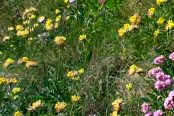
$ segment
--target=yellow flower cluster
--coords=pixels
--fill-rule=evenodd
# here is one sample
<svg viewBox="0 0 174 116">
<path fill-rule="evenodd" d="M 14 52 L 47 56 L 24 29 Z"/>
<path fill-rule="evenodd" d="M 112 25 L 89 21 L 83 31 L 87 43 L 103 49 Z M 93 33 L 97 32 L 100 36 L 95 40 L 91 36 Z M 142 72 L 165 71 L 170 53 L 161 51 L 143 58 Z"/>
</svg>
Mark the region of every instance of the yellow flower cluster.
<svg viewBox="0 0 174 116">
<path fill-rule="evenodd" d="M 156 4 L 158 5 L 162 5 L 160 4 L 167 2 L 167 0 L 156 0 Z"/>
<path fill-rule="evenodd" d="M 158 28 L 154 33 L 155 38 L 156 37 L 160 34 L 160 30 Z"/>
<path fill-rule="evenodd" d="M 158 25 L 162 25 L 164 23 L 165 19 L 162 17 L 160 17 L 157 22 Z"/>
<path fill-rule="evenodd" d="M 17 79 L 16 78 L 12 78 L 0 77 L 0 85 L 3 84 L 8 84 L 13 83 L 13 84 L 17 83 Z"/>
<path fill-rule="evenodd" d="M 82 41 L 86 39 L 86 35 L 84 34 L 83 34 L 79 36 L 79 40 Z"/>
<path fill-rule="evenodd" d="M 67 37 L 61 36 L 56 36 L 54 39 L 55 44 L 61 46 L 65 44 L 66 38 Z"/>
<path fill-rule="evenodd" d="M 29 30 L 24 28 L 23 25 L 17 25 L 16 28 L 17 33 L 15 34 L 18 36 L 25 36 L 29 34 Z"/>
<path fill-rule="evenodd" d="M 130 66 L 128 72 L 129 75 L 134 75 L 132 74 L 143 72 L 143 69 L 142 68 L 137 66 L 137 65 L 134 64 Z"/>
<path fill-rule="evenodd" d="M 120 98 L 116 99 L 112 104 L 113 109 L 113 113 L 110 115 L 114 116 L 117 116 L 119 113 L 121 109 L 121 104 L 123 100 Z"/>
<path fill-rule="evenodd" d="M 118 31 L 119 36 L 123 36 L 126 32 L 132 31 L 134 28 L 138 28 L 138 24 L 139 25 L 141 21 L 141 18 L 137 13 L 135 14 L 129 18 L 130 24 L 128 23 L 124 24 L 123 27 L 121 27 Z"/>
<path fill-rule="evenodd" d="M 56 112 L 60 112 L 64 110 L 67 106 L 67 103 L 65 102 L 58 102 L 56 103 L 54 109 L 55 107 Z"/>
<path fill-rule="evenodd" d="M 45 22 L 45 27 L 47 31 L 49 31 L 53 29 L 53 21 L 51 19 L 47 19 L 46 24 Z"/>
<path fill-rule="evenodd" d="M 25 67 L 27 68 L 37 66 L 39 64 L 35 61 L 30 60 L 28 57 L 23 57 L 19 59 L 17 63 L 20 64 L 25 63 Z"/>
<path fill-rule="evenodd" d="M 28 20 L 36 18 L 36 14 L 35 16 L 34 13 L 37 9 L 33 7 L 29 7 L 31 8 L 25 9 L 25 12 L 24 10 L 23 14 L 22 18 L 25 19 L 30 19 Z"/>
<path fill-rule="evenodd" d="M 13 116 L 23 116 L 22 112 L 18 111 L 16 111 Z"/>
<path fill-rule="evenodd" d="M 133 90 L 132 89 L 132 83 L 128 83 L 127 85 L 126 83 L 126 89 L 129 91 Z"/>
<path fill-rule="evenodd" d="M 153 7 L 148 10 L 148 14 L 147 14 L 150 19 L 154 14 L 155 12 L 155 8 Z"/>
<path fill-rule="evenodd" d="M 169 20 L 166 25 L 166 30 L 172 29 L 174 26 L 173 20 Z"/>
<path fill-rule="evenodd" d="M 12 89 L 12 93 L 14 94 L 18 94 L 21 90 L 21 88 L 20 87 L 16 87 Z"/>
<path fill-rule="evenodd" d="M 43 106 L 43 104 L 41 100 L 36 100 L 38 101 L 33 102 L 31 106 L 29 106 L 28 111 L 34 111 Z"/>
<path fill-rule="evenodd" d="M 80 101 L 81 99 L 81 97 L 76 95 L 72 95 L 74 96 L 71 96 L 71 101 L 75 103 L 76 102 Z"/>
<path fill-rule="evenodd" d="M 84 69 L 82 68 L 77 71 L 75 70 L 72 70 L 67 73 L 67 77 L 68 77 L 74 80 L 79 80 L 79 75 L 84 73 Z"/>
</svg>

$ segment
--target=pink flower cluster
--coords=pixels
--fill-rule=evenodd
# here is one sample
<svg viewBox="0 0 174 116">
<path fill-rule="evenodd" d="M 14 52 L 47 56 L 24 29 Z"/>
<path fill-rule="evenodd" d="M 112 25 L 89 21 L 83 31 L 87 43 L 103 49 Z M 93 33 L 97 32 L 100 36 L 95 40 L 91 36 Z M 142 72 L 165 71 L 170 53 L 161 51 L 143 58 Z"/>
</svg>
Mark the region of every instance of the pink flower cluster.
<svg viewBox="0 0 174 116">
<path fill-rule="evenodd" d="M 154 59 L 154 64 L 162 64 L 166 61 L 166 57 L 163 55 L 161 55 L 157 57 Z M 172 52 L 169 56 L 169 60 L 170 58 L 173 62 L 174 60 L 174 52 Z"/>
<path fill-rule="evenodd" d="M 160 110 L 157 110 L 153 112 L 149 109 L 152 109 L 150 108 L 150 104 L 146 103 L 144 103 L 141 105 L 141 109 L 144 114 L 145 112 L 145 116 L 162 116 L 163 114 L 164 113 Z"/>
<path fill-rule="evenodd" d="M 166 99 L 165 98 L 164 104 L 164 108 L 167 110 L 172 110 L 174 107 L 174 90 L 172 91 L 171 91 Z"/>
<path fill-rule="evenodd" d="M 160 67 L 155 67 L 157 68 L 151 68 L 153 69 L 149 70 L 148 74 L 149 76 L 154 78 L 156 80 L 155 84 L 155 88 L 160 91 L 164 90 L 166 88 L 171 86 L 172 84 L 172 80 L 170 76 L 170 75 L 165 74 Z"/>
</svg>

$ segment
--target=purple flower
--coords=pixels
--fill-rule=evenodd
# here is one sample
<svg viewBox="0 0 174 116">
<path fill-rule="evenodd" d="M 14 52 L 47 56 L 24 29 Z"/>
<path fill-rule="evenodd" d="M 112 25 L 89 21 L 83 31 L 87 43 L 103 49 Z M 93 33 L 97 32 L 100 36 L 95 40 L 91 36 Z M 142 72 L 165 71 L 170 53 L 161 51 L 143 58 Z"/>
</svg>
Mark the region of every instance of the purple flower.
<svg viewBox="0 0 174 116">
<path fill-rule="evenodd" d="M 144 115 L 147 116 L 154 116 L 152 115 L 153 113 L 152 112 L 148 112 Z"/>
<path fill-rule="evenodd" d="M 69 0 L 69 3 L 74 3 L 76 1 L 74 0 Z"/>
<path fill-rule="evenodd" d="M 162 72 L 158 72 L 156 75 L 156 79 L 160 81 L 164 81 L 165 79 L 165 74 Z"/>
<path fill-rule="evenodd" d="M 161 64 L 165 62 L 166 60 L 165 56 L 163 55 L 161 55 L 157 57 L 154 59 L 154 64 Z"/>
<path fill-rule="evenodd" d="M 149 111 L 150 107 L 151 106 L 147 103 L 143 103 L 141 106 L 141 109 L 143 113 L 147 113 Z"/>
<path fill-rule="evenodd" d="M 164 108 L 168 110 L 170 110 L 174 108 L 174 106 L 173 97 L 167 97 L 164 102 Z"/>
<path fill-rule="evenodd" d="M 165 82 L 161 81 L 156 81 L 155 86 L 156 89 L 160 91 L 164 90 L 165 88 Z"/>
<path fill-rule="evenodd" d="M 154 116 L 162 116 L 163 114 L 164 113 L 160 110 L 158 110 L 154 112 L 153 115 Z"/>
<path fill-rule="evenodd" d="M 169 56 L 169 60 L 170 58 L 173 62 L 174 60 L 174 52 L 172 52 Z"/>
<path fill-rule="evenodd" d="M 159 67 L 155 67 L 157 68 L 153 68 L 149 70 L 148 75 L 150 77 L 156 77 L 157 73 L 162 72 L 162 69 Z"/>
<path fill-rule="evenodd" d="M 172 85 L 172 80 L 171 79 L 167 79 L 166 81 L 165 79 L 165 83 L 166 87 L 168 87 Z"/>
<path fill-rule="evenodd" d="M 174 90 L 170 92 L 168 96 L 174 98 Z"/>
</svg>

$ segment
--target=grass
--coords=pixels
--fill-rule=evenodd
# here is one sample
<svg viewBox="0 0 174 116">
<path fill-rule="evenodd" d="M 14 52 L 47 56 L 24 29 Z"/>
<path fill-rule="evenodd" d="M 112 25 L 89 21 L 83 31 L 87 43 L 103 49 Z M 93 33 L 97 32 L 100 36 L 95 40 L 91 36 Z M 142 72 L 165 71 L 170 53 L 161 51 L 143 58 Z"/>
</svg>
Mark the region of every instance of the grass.
<svg viewBox="0 0 174 116">
<path fill-rule="evenodd" d="M 119 112 L 121 116 L 139 116 L 144 114 L 141 111 L 141 105 L 146 98 L 146 94 L 153 93 L 154 89 L 152 85 L 153 81 L 147 78 L 147 73 L 149 69 L 153 67 L 152 62 L 153 58 L 161 54 L 169 54 L 173 49 L 173 30 L 161 32 L 158 37 L 154 37 L 153 33 L 158 28 L 162 30 L 166 27 L 164 25 L 160 26 L 155 23 L 162 15 L 166 20 L 173 19 L 173 1 L 169 1 L 158 7 L 155 1 L 143 0 L 145 1 L 133 0 L 124 1 L 118 0 L 113 0 L 107 1 L 103 4 L 99 4 L 97 0 L 89 1 L 77 0 L 74 4 L 64 3 L 63 1 L 51 0 L 15 0 L 5 1 L 0 1 L 1 7 L 0 25 L 1 29 L 0 38 L 0 50 L 2 53 L 0 59 L 0 76 L 7 78 L 11 78 L 16 77 L 18 81 L 14 84 L 10 83 L 0 83 L 1 90 L 0 101 L 0 115 L 5 116 L 10 116 L 15 114 L 15 112 L 20 111 L 27 116 L 52 116 L 56 115 L 75 116 L 88 116 L 92 115 L 103 116 L 108 116 L 113 112 L 112 103 L 116 98 L 122 98 L 121 111 Z M 36 29 L 25 36 L 16 36 L 18 30 L 8 31 L 9 26 L 15 27 L 23 22 L 22 16 L 25 9 L 29 9 L 30 7 L 34 7 L 38 10 L 32 13 L 36 14 L 36 18 L 30 20 L 30 23 L 25 26 L 31 29 L 33 25 L 37 23 L 38 16 L 46 16 L 45 22 L 48 18 L 54 21 L 57 15 L 61 16 L 58 27 L 49 31 L 45 29 L 45 23 L 40 23 Z M 139 13 L 141 17 L 141 22 L 139 28 L 127 33 L 122 37 L 119 36 L 117 30 L 125 24 L 129 22 L 128 18 L 135 13 Z M 18 59 L 26 56 L 32 61 L 37 61 L 37 66 L 30 66 L 28 69 L 25 65 L 26 62 L 22 64 L 17 63 Z M 135 64 L 143 68 L 143 73 L 131 75 L 128 74 L 129 66 Z M 66 76 L 69 71 L 77 71 L 84 67 L 84 74 L 78 74 L 79 80 L 75 80 Z M 65 45 L 56 45 L 54 39 L 57 35 L 66 37 Z M 58 102 L 66 102 L 67 106 L 60 112 L 56 112 L 55 105 Z M 37 100 L 41 100 L 43 104 L 41 104 L 31 112 L 27 109 Z M 152 18 L 147 17 L 147 12 L 150 7 L 155 7 L 156 11 Z M 6 68 L 3 67 L 4 61 L 9 58 L 14 59 L 14 62 Z M 77 95 L 81 97 L 80 101 L 74 103 L 71 99 L 72 95 Z M 16 87 L 21 87 L 20 93 L 14 94 L 11 90 Z M 79 35 L 85 34 L 87 38 L 81 42 L 79 39 Z M 132 83 L 132 88 L 130 92 L 126 87 L 128 83 Z M 4 36 L 10 36 L 9 40 L 3 41 Z M 48 36 L 40 36 L 38 35 L 47 32 Z M 62 12 L 55 14 L 56 8 Z M 171 75 L 173 74 L 171 70 Z"/>
</svg>

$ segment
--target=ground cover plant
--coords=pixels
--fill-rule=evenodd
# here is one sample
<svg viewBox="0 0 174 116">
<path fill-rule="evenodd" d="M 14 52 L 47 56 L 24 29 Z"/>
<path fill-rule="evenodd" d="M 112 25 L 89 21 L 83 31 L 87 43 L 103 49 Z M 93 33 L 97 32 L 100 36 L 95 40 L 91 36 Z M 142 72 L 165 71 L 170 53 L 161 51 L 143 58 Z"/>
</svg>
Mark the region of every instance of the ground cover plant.
<svg viewBox="0 0 174 116">
<path fill-rule="evenodd" d="M 1 7 L 0 26 L 0 93 L 0 116 L 71 116 L 144 116 L 172 116 L 174 107 L 173 82 L 173 69 L 174 53 L 173 39 L 174 17 L 173 13 L 174 9 L 174 1 L 170 0 L 144 0 L 142 1 L 136 0 L 45 0 L 0 0 Z"/>
</svg>

